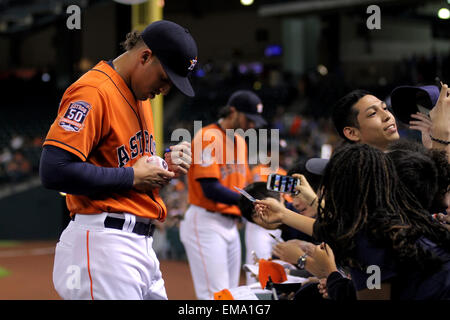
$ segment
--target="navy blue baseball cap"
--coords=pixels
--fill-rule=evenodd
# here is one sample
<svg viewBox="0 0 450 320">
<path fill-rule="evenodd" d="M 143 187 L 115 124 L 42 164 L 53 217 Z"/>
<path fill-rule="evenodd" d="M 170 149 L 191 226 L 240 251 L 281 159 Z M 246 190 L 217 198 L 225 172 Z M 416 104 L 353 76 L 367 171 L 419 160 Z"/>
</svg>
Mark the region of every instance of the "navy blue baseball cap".
<svg viewBox="0 0 450 320">
<path fill-rule="evenodd" d="M 323 175 L 325 169 L 329 161 L 329 159 L 319 158 L 311 158 L 305 163 L 305 167 L 308 172 L 318 175 Z"/>
<path fill-rule="evenodd" d="M 430 111 L 436 104 L 438 100 L 440 92 L 437 86 L 429 85 L 431 86 L 399 86 L 394 89 L 391 94 L 391 105 L 395 115 L 399 120 L 406 124 L 408 124 L 411 119 L 411 114 L 415 114 L 417 111 L 428 115 Z"/>
<path fill-rule="evenodd" d="M 196 43 L 189 31 L 183 27 L 173 22 L 166 20 L 160 20 L 150 24 L 142 31 L 141 36 L 144 42 L 147 46 L 157 57 L 160 61 L 163 68 L 174 85 L 184 94 L 190 97 L 196 96 L 189 81 L 188 76 L 194 68 L 197 63 L 198 52 Z"/>
<path fill-rule="evenodd" d="M 263 105 L 260 98 L 256 94 L 251 91 L 247 90 L 240 90 L 233 93 L 230 97 L 226 105 L 235 107 L 237 111 L 243 112 L 248 119 L 254 122 L 256 127 L 266 126 L 264 125 L 268 124 L 262 116 L 263 109 Z"/>
</svg>

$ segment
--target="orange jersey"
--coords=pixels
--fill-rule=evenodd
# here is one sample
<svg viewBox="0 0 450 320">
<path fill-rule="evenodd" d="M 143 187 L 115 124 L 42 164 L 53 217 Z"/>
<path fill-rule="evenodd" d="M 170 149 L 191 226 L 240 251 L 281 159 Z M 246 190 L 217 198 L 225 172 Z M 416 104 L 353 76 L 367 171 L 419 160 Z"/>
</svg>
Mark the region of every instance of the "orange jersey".
<svg viewBox="0 0 450 320">
<path fill-rule="evenodd" d="M 259 181 L 263 182 L 267 182 L 269 174 L 263 174 L 262 168 L 269 169 L 270 169 L 270 166 L 262 164 L 258 164 L 251 169 L 251 173 L 253 181 L 253 182 L 257 182 Z M 281 175 L 287 175 L 287 171 L 280 167 L 274 172 L 271 173 L 273 173 Z"/>
<path fill-rule="evenodd" d="M 235 215 L 240 215 L 240 209 L 235 205 L 230 205 L 213 201 L 204 196 L 200 183 L 196 179 L 205 178 L 217 178 L 221 184 L 235 192 L 234 186 L 241 188 L 245 187 L 251 179 L 250 171 L 248 166 L 246 141 L 240 136 L 235 134 L 233 139 L 227 136 L 225 132 L 216 124 L 211 124 L 198 131 L 191 143 L 193 162 L 188 172 L 188 199 L 189 203 L 202 207 L 209 211 Z"/>
<path fill-rule="evenodd" d="M 153 126 L 153 118 L 150 101 L 139 101 L 135 99 L 132 93 L 120 75 L 105 61 L 101 61 L 68 88 L 63 95 L 56 120 L 52 124 L 43 145 L 51 145 L 61 148 L 74 154 L 82 160 L 101 167 L 130 167 L 142 156 L 155 154 L 155 140 Z M 85 214 L 92 214 L 104 212 L 117 213 L 125 212 L 144 217 L 155 219 L 164 220 L 166 216 L 166 208 L 159 194 L 159 190 L 155 189 L 150 193 L 142 193 L 132 190 L 92 197 L 90 196 L 68 194 L 66 198 L 67 206 L 72 215 L 76 213 Z"/>
</svg>

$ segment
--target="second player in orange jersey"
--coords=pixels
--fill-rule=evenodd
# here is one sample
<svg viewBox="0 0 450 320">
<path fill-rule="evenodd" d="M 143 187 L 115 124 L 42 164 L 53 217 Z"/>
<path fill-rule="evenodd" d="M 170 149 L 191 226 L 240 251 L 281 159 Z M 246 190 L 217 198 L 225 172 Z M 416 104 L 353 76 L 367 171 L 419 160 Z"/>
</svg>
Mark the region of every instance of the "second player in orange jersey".
<svg viewBox="0 0 450 320">
<path fill-rule="evenodd" d="M 234 93 L 221 113 L 218 122 L 208 125 L 197 132 L 191 144 L 192 148 L 193 163 L 188 173 L 188 192 L 190 205 L 180 226 L 180 238 L 186 250 L 197 299 L 212 299 L 214 293 L 226 288 L 238 287 L 241 264 L 241 246 L 237 223 L 241 215 L 238 206 L 239 194 L 234 187 L 243 188 L 251 181 L 246 144 L 245 139 L 232 131 L 239 128 L 245 130 L 264 125 L 266 121 L 261 117 L 262 103 L 258 96 L 250 91 L 242 90 Z"/>
</svg>

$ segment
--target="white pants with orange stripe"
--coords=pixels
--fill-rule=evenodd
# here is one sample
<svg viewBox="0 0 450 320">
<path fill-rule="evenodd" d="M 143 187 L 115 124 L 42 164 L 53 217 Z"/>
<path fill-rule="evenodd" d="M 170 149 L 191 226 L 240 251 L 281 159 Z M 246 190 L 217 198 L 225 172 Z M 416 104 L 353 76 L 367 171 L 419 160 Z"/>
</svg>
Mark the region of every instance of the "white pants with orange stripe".
<svg viewBox="0 0 450 320">
<path fill-rule="evenodd" d="M 53 274 L 53 280 L 55 288 L 60 296 L 64 299 L 82 300 L 86 299 L 111 300 L 142 300 L 153 299 L 163 300 L 167 299 L 164 283 L 159 267 L 159 262 L 152 247 L 153 238 L 132 233 L 136 217 L 131 214 L 121 214 L 125 219 L 123 230 L 104 228 L 104 221 L 107 216 L 112 214 L 102 213 L 91 215 L 76 215 L 75 220 L 70 222 L 68 226 L 63 232 L 56 247 Z"/>
<path fill-rule="evenodd" d="M 210 212 L 203 208 L 191 204 L 180 224 L 180 238 L 185 248 L 197 298 L 202 300 L 213 299 L 213 294 L 223 289 L 238 287 L 241 267 L 241 243 L 236 220 L 225 216 L 219 213 Z"/>
</svg>

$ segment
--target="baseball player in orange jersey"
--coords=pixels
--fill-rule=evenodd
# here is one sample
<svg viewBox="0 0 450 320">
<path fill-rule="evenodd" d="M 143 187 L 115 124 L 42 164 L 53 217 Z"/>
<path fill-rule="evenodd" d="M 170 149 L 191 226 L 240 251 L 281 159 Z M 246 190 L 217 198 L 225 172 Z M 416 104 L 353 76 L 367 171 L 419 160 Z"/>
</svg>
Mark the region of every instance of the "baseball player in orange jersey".
<svg viewBox="0 0 450 320">
<path fill-rule="evenodd" d="M 240 128 L 244 130 L 265 124 L 264 120 L 260 114 L 262 110 L 262 104 L 258 96 L 250 91 L 241 90 L 234 93 L 221 113 L 218 122 L 208 125 L 196 133 L 192 142 L 192 154 L 194 160 L 188 174 L 188 200 L 190 205 L 180 225 L 180 237 L 186 251 L 197 299 L 212 299 L 214 293 L 225 288 L 232 288 L 238 286 L 241 264 L 241 246 L 237 223 L 241 215 L 237 206 L 240 196 L 234 187 L 243 188 L 251 181 L 251 177 L 248 163 L 246 142 L 242 136 L 226 130 Z"/>
<path fill-rule="evenodd" d="M 166 94 L 173 85 L 189 97 L 195 94 L 187 78 L 197 59 L 197 47 L 193 38 L 186 29 L 170 21 L 158 21 L 147 26 L 142 33 L 130 33 L 125 43 L 126 52 L 110 62 L 102 61 L 71 85 L 63 95 L 56 119 L 52 125 L 45 140 L 40 165 L 40 175 L 44 186 L 67 193 L 67 204 L 72 220 L 62 234 L 56 248 L 53 275 L 53 281 L 58 294 L 65 299 L 168 299 L 159 267 L 159 262 L 152 248 L 153 220 L 165 220 L 167 210 L 159 194 L 159 189 L 165 185 L 174 177 L 187 173 L 191 162 L 190 143 L 183 143 L 171 147 L 171 152 L 166 155 L 167 163 L 161 167 L 151 161 L 155 152 L 155 140 L 151 107 L 149 100 L 158 94 Z M 155 163 L 165 164 L 160 160 Z"/>
</svg>

